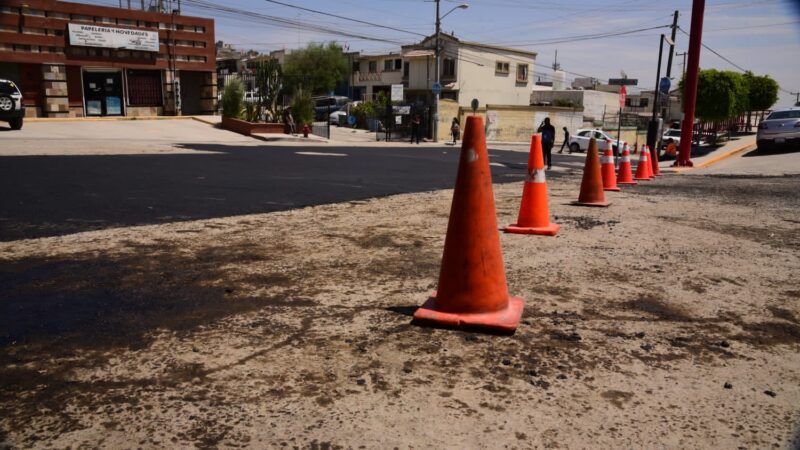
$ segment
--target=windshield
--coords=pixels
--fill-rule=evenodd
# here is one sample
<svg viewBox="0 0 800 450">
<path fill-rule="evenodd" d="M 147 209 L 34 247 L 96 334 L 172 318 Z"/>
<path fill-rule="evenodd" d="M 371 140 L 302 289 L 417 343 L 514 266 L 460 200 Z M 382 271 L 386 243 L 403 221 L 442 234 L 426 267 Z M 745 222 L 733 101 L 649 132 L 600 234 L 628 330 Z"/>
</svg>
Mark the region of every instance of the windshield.
<svg viewBox="0 0 800 450">
<path fill-rule="evenodd" d="M 800 110 L 790 110 L 788 111 L 777 111 L 770 114 L 767 118 L 767 120 L 780 119 L 793 119 L 800 118 Z"/>
<path fill-rule="evenodd" d="M 6 81 L 0 81 L 0 94 L 16 94 L 18 93 L 16 87 L 15 89 L 15 85 L 10 82 Z"/>
<path fill-rule="evenodd" d="M 681 134 L 680 130 L 671 130 L 667 132 L 668 137 L 669 136 L 676 137 L 680 137 Z"/>
</svg>

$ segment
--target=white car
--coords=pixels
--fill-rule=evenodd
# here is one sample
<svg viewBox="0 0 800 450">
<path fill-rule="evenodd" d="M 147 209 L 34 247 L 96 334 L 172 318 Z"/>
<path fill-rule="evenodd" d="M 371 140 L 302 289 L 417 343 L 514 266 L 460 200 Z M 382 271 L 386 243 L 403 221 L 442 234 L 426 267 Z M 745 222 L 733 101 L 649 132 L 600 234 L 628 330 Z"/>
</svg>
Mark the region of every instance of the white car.
<svg viewBox="0 0 800 450">
<path fill-rule="evenodd" d="M 617 149 L 618 141 L 604 131 L 597 129 L 580 129 L 575 133 L 570 135 L 569 146 L 571 152 L 587 152 L 590 139 L 593 138 L 597 139 L 598 150 L 603 152 L 607 147 L 607 140 L 611 140 L 612 145 L 612 149 Z"/>
<path fill-rule="evenodd" d="M 339 126 L 342 124 L 347 124 L 346 119 L 348 115 L 347 112 L 341 110 L 333 112 L 329 115 L 329 124 Z"/>
<path fill-rule="evenodd" d="M 680 147 L 680 143 L 681 131 L 680 129 L 668 129 L 662 136 L 662 146 L 666 146 L 669 139 L 672 139 L 676 147 Z"/>
</svg>

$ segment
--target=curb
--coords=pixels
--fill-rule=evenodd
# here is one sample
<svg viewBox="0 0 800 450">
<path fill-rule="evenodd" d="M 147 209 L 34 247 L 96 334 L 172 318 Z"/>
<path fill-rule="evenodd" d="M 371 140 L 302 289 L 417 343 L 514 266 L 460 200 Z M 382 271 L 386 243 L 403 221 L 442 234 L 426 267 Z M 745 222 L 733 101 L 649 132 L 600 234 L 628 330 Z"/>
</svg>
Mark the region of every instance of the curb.
<svg viewBox="0 0 800 450">
<path fill-rule="evenodd" d="M 679 174 L 693 170 L 705 168 L 741 153 L 756 147 L 756 143 L 749 143 L 728 151 L 724 153 L 711 158 L 698 164 L 693 167 L 676 167 L 672 166 L 660 169 L 662 172 Z"/>
<path fill-rule="evenodd" d="M 166 120 L 194 120 L 213 125 L 217 123 L 203 119 L 203 116 L 121 116 L 119 117 L 77 117 L 61 118 L 27 117 L 23 120 L 28 123 L 35 122 L 43 123 L 50 122 L 88 122 L 127 121 Z"/>
</svg>

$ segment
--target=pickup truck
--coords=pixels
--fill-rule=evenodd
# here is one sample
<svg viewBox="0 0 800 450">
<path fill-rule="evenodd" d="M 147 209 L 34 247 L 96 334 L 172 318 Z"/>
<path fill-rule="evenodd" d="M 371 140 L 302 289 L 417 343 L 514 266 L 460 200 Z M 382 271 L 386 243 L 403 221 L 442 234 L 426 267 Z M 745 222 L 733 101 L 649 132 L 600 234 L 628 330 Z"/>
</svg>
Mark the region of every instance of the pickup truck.
<svg viewBox="0 0 800 450">
<path fill-rule="evenodd" d="M 590 138 L 594 137 L 597 141 L 599 151 L 604 151 L 607 147 L 607 140 L 611 140 L 612 144 L 612 149 L 616 150 L 617 146 L 617 140 L 602 130 L 596 129 L 580 129 L 574 134 L 570 135 L 569 146 L 571 152 L 583 152 L 587 151 Z"/>
</svg>

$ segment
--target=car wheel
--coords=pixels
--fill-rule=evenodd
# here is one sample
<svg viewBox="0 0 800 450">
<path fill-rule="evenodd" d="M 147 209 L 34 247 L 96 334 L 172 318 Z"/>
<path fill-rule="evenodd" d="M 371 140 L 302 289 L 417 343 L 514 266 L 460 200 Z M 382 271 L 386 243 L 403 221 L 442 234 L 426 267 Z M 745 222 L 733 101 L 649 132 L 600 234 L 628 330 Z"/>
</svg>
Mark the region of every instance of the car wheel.
<svg viewBox="0 0 800 450">
<path fill-rule="evenodd" d="M 19 130 L 22 128 L 23 124 L 23 118 L 19 117 L 20 118 L 14 118 L 9 120 L 9 124 L 12 130 Z"/>
<path fill-rule="evenodd" d="M 571 152 L 574 153 L 580 152 L 581 151 L 580 146 L 576 143 L 571 143 L 569 147 Z"/>
<path fill-rule="evenodd" d="M 7 112 L 11 112 L 14 108 L 14 99 L 7 95 L 0 95 L 0 111 Z"/>
</svg>

